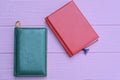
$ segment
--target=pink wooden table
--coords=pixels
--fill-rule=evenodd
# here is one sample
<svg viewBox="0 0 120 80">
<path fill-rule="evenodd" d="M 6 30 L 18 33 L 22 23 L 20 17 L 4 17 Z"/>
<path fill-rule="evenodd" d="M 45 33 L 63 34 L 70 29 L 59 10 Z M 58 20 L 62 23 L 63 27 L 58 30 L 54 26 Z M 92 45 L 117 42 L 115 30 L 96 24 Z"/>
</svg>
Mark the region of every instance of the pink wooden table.
<svg viewBox="0 0 120 80">
<path fill-rule="evenodd" d="M 77 5 L 90 23 L 99 35 L 100 37 L 98 42 L 89 47 L 90 51 L 88 55 L 85 56 L 82 51 L 81 54 L 77 54 L 71 58 L 70 59 L 54 35 L 46 24 L 44 20 L 45 17 L 59 8 L 71 0 L 0 0 L 0 80 L 120 80 L 120 42 L 120 36 L 119 38 L 120 32 L 120 0 L 74 0 Z M 26 26 L 39 27 L 39 26 L 48 28 L 48 60 L 47 58 L 48 64 L 47 69 L 48 73 L 47 77 L 14 77 L 13 74 L 13 44 L 14 40 L 13 33 L 14 25 L 16 21 L 16 20 L 20 20 L 23 26 Z"/>
</svg>

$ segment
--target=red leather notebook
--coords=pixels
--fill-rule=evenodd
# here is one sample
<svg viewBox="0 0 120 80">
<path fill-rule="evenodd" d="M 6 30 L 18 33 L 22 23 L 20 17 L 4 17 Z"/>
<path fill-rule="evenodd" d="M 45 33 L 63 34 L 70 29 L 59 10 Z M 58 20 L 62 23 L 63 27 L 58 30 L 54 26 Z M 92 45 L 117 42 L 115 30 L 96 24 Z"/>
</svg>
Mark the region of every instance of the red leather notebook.
<svg viewBox="0 0 120 80">
<path fill-rule="evenodd" d="M 72 1 L 68 3 L 50 15 L 45 18 L 45 19 L 49 26 L 55 34 L 65 49 L 69 56 L 72 56 L 88 46 L 89 45 L 98 39 L 98 36 L 91 26 L 83 15 L 73 1 Z"/>
</svg>

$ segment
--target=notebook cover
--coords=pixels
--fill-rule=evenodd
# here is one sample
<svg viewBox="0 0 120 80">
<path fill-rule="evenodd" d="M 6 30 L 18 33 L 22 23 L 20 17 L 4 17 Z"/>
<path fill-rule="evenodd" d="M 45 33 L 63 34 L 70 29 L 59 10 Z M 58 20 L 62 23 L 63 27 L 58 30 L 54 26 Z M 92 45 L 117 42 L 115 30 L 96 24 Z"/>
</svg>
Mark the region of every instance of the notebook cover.
<svg viewBox="0 0 120 80">
<path fill-rule="evenodd" d="M 80 51 L 84 48 L 86 47 L 98 39 L 98 37 L 97 33 L 96 33 L 88 22 L 79 9 L 72 0 L 71 2 L 68 3 L 56 11 L 51 14 L 45 18 L 46 21 L 49 26 L 55 34 L 65 49 L 69 56 L 72 56 Z"/>
<path fill-rule="evenodd" d="M 46 62 L 47 62 L 46 55 L 46 38 L 47 34 L 46 33 L 46 29 L 44 28 L 15 28 L 15 32 L 14 35 L 15 33 L 14 40 L 15 38 L 14 45 L 14 75 L 17 76 L 46 76 L 47 72 L 46 74 L 46 67 L 47 69 Z"/>
</svg>

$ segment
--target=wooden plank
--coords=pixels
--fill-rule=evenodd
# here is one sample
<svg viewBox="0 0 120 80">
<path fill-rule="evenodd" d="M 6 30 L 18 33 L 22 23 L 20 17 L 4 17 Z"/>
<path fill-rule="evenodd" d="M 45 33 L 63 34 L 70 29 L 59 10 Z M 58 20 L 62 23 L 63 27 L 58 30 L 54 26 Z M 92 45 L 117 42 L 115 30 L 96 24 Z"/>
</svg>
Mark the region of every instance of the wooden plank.
<svg viewBox="0 0 120 80">
<path fill-rule="evenodd" d="M 100 37 L 98 41 L 89 47 L 91 53 L 92 52 L 120 52 L 120 43 L 119 45 L 120 39 L 118 35 L 120 34 L 120 27 L 118 26 L 119 27 L 109 26 L 93 26 L 93 27 Z M 13 52 L 13 48 L 14 38 L 13 28 L 9 27 L 4 27 L 0 28 L 0 45 L 3 45 L 1 46 L 0 47 L 0 52 Z M 47 39 L 48 43 L 47 41 L 48 45 L 48 52 L 65 52 L 65 51 L 57 39 L 54 35 L 52 31 L 46 26 L 42 26 L 40 27 L 44 27 L 48 28 L 48 41 Z"/>
<path fill-rule="evenodd" d="M 83 13 L 90 23 L 94 25 L 117 25 L 115 26 L 120 25 L 120 15 L 119 17 L 120 12 L 119 7 L 120 9 L 120 4 L 119 6 L 120 0 L 74 0 L 75 2 Z"/>
<path fill-rule="evenodd" d="M 13 75 L 13 54 L 6 54 L 2 53 L 4 54 L 0 54 L 0 64 L 3 64 L 0 67 L 0 79 L 3 80 L 34 80 L 40 80 L 38 79 L 45 80 L 74 80 L 72 79 L 79 80 L 77 79 L 84 80 L 120 80 L 120 75 L 119 77 L 120 72 L 120 68 L 119 70 L 120 64 L 119 62 L 120 58 L 120 53 L 91 53 L 87 55 L 86 56 L 82 54 L 78 54 L 74 56 L 71 58 L 66 55 L 66 53 L 62 53 L 58 54 L 56 53 L 48 54 L 47 70 L 48 74 L 47 77 L 43 78 L 37 77 L 30 77 L 24 78 L 26 77 L 21 77 L 15 78 Z"/>
<path fill-rule="evenodd" d="M 55 0 L 51 0 L 53 1 L 47 0 L 15 0 L 1 0 L 0 3 L 0 26 L 5 25 L 14 25 L 14 23 L 16 20 L 20 20 L 25 25 L 39 25 L 41 24 L 46 25 L 44 19 L 45 17 L 53 12 L 71 0 L 59 0 L 61 1 Z M 119 12 L 120 5 L 119 7 L 120 0 L 96 0 L 98 1 L 91 0 L 74 0 L 75 2 L 83 13 L 89 22 L 93 25 L 120 25 L 120 15 L 119 17 L 120 11 Z"/>
<path fill-rule="evenodd" d="M 20 20 L 24 25 L 36 25 L 45 24 L 44 18 L 49 14 L 53 12 L 53 11 L 59 7 L 64 5 L 65 4 L 71 0 L 63 0 L 59 1 L 53 0 L 52 1 L 48 0 L 33 0 L 35 1 L 31 0 L 16 0 L 18 1 L 14 0 L 3 0 L 5 1 L 0 1 L 0 17 L 1 21 L 0 23 L 1 27 L 3 25 L 14 25 L 14 24 L 16 20 Z"/>
</svg>

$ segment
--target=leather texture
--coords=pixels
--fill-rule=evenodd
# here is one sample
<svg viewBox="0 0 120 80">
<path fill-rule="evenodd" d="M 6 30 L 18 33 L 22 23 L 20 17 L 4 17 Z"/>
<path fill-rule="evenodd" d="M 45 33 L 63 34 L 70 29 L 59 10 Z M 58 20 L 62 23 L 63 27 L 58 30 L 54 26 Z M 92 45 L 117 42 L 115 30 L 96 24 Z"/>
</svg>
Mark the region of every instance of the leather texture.
<svg viewBox="0 0 120 80">
<path fill-rule="evenodd" d="M 15 33 L 14 40 L 15 38 L 14 43 L 14 75 L 17 76 L 46 76 L 47 72 L 47 64 L 46 66 L 47 62 L 47 56 L 46 51 L 47 53 L 46 49 L 47 51 L 46 45 L 47 41 L 46 40 L 47 36 L 46 32 L 47 32 L 45 28 L 15 28 L 14 35 Z"/>
<path fill-rule="evenodd" d="M 78 8 L 74 2 L 73 0 L 71 1 L 56 11 L 51 14 L 45 18 L 46 21 L 51 29 L 55 34 L 58 39 L 61 43 L 64 48 L 70 57 L 71 56 L 72 56 L 76 54 L 80 51 L 89 46 L 89 45 L 97 40 L 99 36 L 97 34 L 86 19 L 82 13 Z"/>
</svg>

